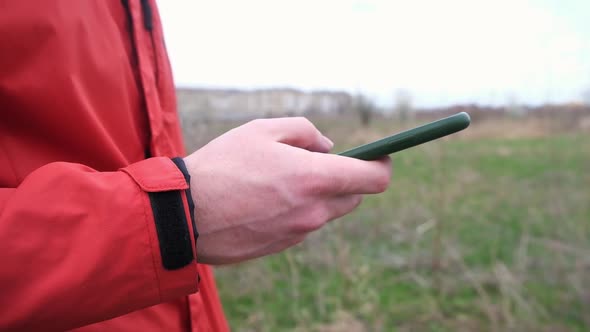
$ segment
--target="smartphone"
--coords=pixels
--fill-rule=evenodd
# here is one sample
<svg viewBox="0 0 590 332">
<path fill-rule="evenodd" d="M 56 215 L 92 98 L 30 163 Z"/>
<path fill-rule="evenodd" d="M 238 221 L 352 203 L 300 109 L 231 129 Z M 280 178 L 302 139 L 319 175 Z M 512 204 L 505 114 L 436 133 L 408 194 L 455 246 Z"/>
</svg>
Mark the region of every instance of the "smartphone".
<svg viewBox="0 0 590 332">
<path fill-rule="evenodd" d="M 466 112 L 462 112 L 394 135 L 339 153 L 339 155 L 365 160 L 375 160 L 381 157 L 425 143 L 440 138 L 460 131 L 468 127 L 471 121 L 469 116 Z"/>
</svg>

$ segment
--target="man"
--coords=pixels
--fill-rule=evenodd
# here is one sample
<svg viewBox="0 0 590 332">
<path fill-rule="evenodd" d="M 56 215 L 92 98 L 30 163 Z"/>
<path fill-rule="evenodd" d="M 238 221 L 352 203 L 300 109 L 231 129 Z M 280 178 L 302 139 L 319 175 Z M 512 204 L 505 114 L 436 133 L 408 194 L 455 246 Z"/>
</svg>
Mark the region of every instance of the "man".
<svg viewBox="0 0 590 332">
<path fill-rule="evenodd" d="M 50 1 L 0 0 L 0 263 L 0 330 L 21 331 L 56 331 L 74 329 L 83 331 L 228 331 L 209 265 L 238 262 L 278 252 L 303 240 L 306 234 L 321 227 L 328 221 L 350 212 L 360 203 L 361 195 L 382 192 L 388 187 L 391 167 L 388 160 L 369 162 L 327 154 L 333 144 L 310 123 L 303 118 L 256 120 L 229 132 L 183 159 L 184 153 L 176 110 L 174 87 L 162 37 L 160 21 L 154 0 Z"/>
</svg>

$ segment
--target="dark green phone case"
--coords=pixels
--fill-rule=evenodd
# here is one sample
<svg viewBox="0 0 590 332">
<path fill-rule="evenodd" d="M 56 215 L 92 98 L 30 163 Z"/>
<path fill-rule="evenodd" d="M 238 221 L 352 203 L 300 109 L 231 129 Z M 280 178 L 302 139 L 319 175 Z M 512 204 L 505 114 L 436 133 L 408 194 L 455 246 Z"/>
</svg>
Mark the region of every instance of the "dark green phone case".
<svg viewBox="0 0 590 332">
<path fill-rule="evenodd" d="M 374 160 L 384 156 L 390 154 L 424 143 L 449 135 L 462 130 L 468 127 L 470 123 L 470 117 L 465 111 L 457 114 L 393 135 L 368 144 L 364 145 L 339 153 L 339 155 L 365 160 Z"/>
</svg>

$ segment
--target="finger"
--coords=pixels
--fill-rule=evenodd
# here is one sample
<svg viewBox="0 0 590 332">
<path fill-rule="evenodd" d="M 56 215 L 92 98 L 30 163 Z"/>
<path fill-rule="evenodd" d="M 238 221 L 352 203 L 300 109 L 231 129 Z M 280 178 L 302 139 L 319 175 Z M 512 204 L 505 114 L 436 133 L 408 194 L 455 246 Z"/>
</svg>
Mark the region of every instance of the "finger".
<svg viewBox="0 0 590 332">
<path fill-rule="evenodd" d="M 310 121 L 303 117 L 291 117 L 289 118 L 281 118 L 256 120 L 255 124 L 272 137 L 276 141 L 282 143 L 316 152 L 329 152 L 334 144 L 318 130 Z"/>
<path fill-rule="evenodd" d="M 297 234 L 308 233 L 317 230 L 323 226 L 328 222 L 343 216 L 349 213 L 359 206 L 362 201 L 362 195 L 343 195 L 328 198 L 317 204 L 308 211 L 293 224 L 292 231 Z"/>
<path fill-rule="evenodd" d="M 311 167 L 314 180 L 309 182 L 312 184 L 312 190 L 320 194 L 338 195 L 353 194 L 374 194 L 384 192 L 388 187 L 390 183 L 392 171 L 391 161 L 389 157 L 385 157 L 381 159 L 373 161 L 367 161 L 330 154 L 315 154 L 313 160 Z"/>
<path fill-rule="evenodd" d="M 354 195 L 350 195 L 338 196 L 334 197 L 327 202 L 328 217 L 326 221 L 330 221 L 341 217 L 351 212 L 357 208 L 362 202 L 363 196 L 356 194 Z"/>
</svg>

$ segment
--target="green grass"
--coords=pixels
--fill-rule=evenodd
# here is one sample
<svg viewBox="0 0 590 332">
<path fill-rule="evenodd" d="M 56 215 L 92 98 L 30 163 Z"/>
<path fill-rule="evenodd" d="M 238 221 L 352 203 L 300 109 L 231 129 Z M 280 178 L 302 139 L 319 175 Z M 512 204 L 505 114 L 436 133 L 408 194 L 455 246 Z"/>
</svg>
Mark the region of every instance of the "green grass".
<svg viewBox="0 0 590 332">
<path fill-rule="evenodd" d="M 537 138 L 509 139 L 505 138 L 453 139 L 431 143 L 395 155 L 393 186 L 384 194 L 368 197 L 357 211 L 328 225 L 312 235 L 301 245 L 281 254 L 234 266 L 216 269 L 218 284 L 227 316 L 234 331 L 334 331 L 338 330 L 367 331 L 581 331 L 590 328 L 590 135 L 578 132 Z M 336 139 L 339 147 L 359 144 L 325 124 L 323 129 Z M 334 327 L 343 317 L 349 322 L 342 327 Z M 385 133 L 386 126 L 379 124 L 373 130 Z"/>
</svg>

